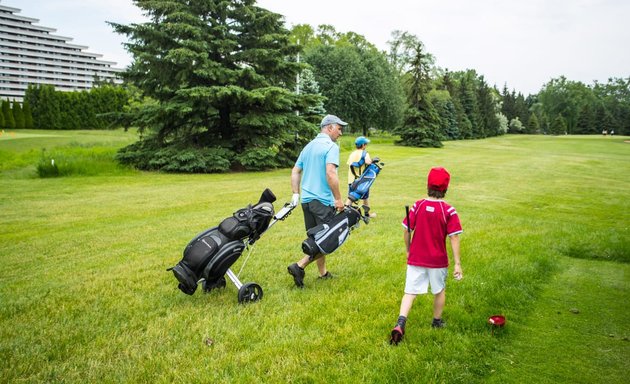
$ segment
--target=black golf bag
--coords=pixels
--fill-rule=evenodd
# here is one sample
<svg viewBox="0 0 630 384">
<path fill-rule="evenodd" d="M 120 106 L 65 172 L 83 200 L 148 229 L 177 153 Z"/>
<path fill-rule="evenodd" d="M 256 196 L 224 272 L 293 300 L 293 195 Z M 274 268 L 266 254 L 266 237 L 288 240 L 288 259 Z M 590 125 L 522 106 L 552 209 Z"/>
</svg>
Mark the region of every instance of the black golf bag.
<svg viewBox="0 0 630 384">
<path fill-rule="evenodd" d="M 223 220 L 220 224 L 201 233 L 191 240 L 184 250 L 182 260 L 176 265 L 167 270 L 172 271 L 179 283 L 178 288 L 186 294 L 191 295 L 196 291 L 199 281 L 202 281 L 204 291 L 208 292 L 213 289 L 225 287 L 226 283 L 224 275 L 229 277 L 239 290 L 239 302 L 259 300 L 262 296 L 262 289 L 255 283 L 242 284 L 230 268 L 241 255 L 247 245 L 253 245 L 267 229 L 277 221 L 285 219 L 295 207 L 287 203 L 279 213 L 275 215 L 272 203 L 277 199 L 270 189 L 266 189 L 262 194 L 258 203 L 238 210 L 230 217 Z"/>
<path fill-rule="evenodd" d="M 370 188 L 384 165 L 385 164 L 380 162 L 379 158 L 374 158 L 373 162 L 369 164 L 362 174 L 352 183 L 350 187 L 350 191 L 347 198 L 353 202 L 363 199 L 366 194 L 368 193 Z"/>
<path fill-rule="evenodd" d="M 316 226 L 307 231 L 307 239 L 303 241 L 302 246 L 303 252 L 313 258 L 317 258 L 331 253 L 344 243 L 352 230 L 357 229 L 362 218 L 368 224 L 367 216 L 362 214 L 359 209 L 351 206 L 346 206 L 343 211 L 335 215 L 329 222 L 322 224 Z"/>
</svg>

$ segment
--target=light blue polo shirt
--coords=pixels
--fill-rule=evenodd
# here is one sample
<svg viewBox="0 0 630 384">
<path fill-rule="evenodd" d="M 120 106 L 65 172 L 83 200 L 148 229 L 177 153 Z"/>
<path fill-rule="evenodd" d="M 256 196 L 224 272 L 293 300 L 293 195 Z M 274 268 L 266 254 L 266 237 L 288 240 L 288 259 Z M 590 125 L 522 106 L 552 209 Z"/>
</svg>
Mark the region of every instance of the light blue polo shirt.
<svg viewBox="0 0 630 384">
<path fill-rule="evenodd" d="M 318 200 L 328 206 L 334 206 L 334 197 L 326 178 L 326 164 L 331 163 L 338 167 L 339 165 L 339 147 L 331 139 L 327 134 L 319 133 L 316 138 L 306 145 L 300 154 L 294 165 L 302 169 L 301 186 L 301 199 L 302 203 L 307 203 L 313 200 Z"/>
</svg>

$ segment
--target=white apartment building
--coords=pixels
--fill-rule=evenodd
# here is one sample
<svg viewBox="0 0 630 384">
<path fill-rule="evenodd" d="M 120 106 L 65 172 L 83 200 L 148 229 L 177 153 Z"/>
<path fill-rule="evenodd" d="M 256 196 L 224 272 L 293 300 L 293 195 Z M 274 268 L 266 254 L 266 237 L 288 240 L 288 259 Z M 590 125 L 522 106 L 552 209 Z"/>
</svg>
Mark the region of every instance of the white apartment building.
<svg viewBox="0 0 630 384">
<path fill-rule="evenodd" d="M 122 82 L 116 76 L 124 69 L 112 68 L 117 63 L 98 59 L 103 55 L 83 51 L 89 47 L 67 43 L 73 38 L 54 35 L 56 29 L 35 25 L 40 20 L 17 15 L 21 9 L 0 5 L 0 99 L 22 102 L 28 84 L 50 84 L 60 91 L 74 91 L 89 90 L 92 86 L 95 79 L 106 80 L 112 80 L 118 83 Z"/>
</svg>

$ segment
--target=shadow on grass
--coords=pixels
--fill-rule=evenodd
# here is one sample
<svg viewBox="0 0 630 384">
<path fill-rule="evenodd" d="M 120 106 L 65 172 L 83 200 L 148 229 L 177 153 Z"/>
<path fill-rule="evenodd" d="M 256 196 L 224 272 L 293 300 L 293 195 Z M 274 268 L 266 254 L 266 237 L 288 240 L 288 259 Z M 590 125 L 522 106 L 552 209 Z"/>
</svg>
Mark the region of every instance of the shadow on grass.
<svg viewBox="0 0 630 384">
<path fill-rule="evenodd" d="M 608 243 L 604 247 L 594 244 L 572 244 L 563 249 L 562 253 L 567 256 L 572 258 L 594 260 L 615 261 L 625 263 L 630 263 L 630 245 L 628 242 Z"/>
</svg>

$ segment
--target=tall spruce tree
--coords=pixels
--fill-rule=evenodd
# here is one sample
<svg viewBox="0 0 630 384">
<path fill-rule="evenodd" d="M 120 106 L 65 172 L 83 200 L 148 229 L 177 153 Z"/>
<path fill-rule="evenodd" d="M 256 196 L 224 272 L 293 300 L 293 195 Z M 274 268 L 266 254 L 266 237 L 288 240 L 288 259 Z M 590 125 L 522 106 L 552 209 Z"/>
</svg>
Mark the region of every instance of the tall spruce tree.
<svg viewBox="0 0 630 384">
<path fill-rule="evenodd" d="M 34 124 L 33 120 L 32 111 L 29 103 L 26 99 L 25 101 L 24 99 L 22 107 L 23 111 L 25 124 L 25 128 L 29 129 L 30 128 L 34 128 Z"/>
<path fill-rule="evenodd" d="M 481 138 L 480 117 L 479 107 L 477 98 L 476 73 L 474 70 L 468 70 L 461 75 L 459 82 L 459 94 L 463 109 L 470 123 L 470 130 L 468 131 L 464 130 L 462 138 L 469 139 L 474 139 Z"/>
<path fill-rule="evenodd" d="M 440 129 L 440 117 L 434 106 L 429 99 L 429 94 L 432 84 L 432 80 L 430 76 L 430 66 L 432 62 L 431 56 L 425 52 L 424 45 L 419 39 L 416 38 L 410 41 L 412 54 L 408 67 L 409 69 L 403 77 L 406 84 L 408 107 L 404 114 L 403 123 L 398 132 L 401 138 L 397 143 L 402 145 L 422 147 L 442 147 Z"/>
<path fill-rule="evenodd" d="M 25 128 L 25 125 L 24 114 L 21 106 L 20 103 L 13 101 L 12 105 L 12 109 L 15 121 L 15 128 L 17 129 L 21 129 Z"/>
<path fill-rule="evenodd" d="M 123 150 L 118 158 L 141 168 L 185 172 L 201 172 L 224 171 L 230 168 L 262 169 L 292 164 L 301 146 L 316 133 L 316 126 L 305 119 L 307 112 L 321 100 L 320 96 L 294 93 L 296 76 L 304 66 L 294 60 L 300 48 L 289 43 L 289 34 L 283 25 L 282 16 L 256 6 L 254 0 L 225 1 L 219 0 L 134 0 L 150 21 L 131 25 L 111 24 L 117 32 L 128 36 L 131 41 L 125 45 L 135 59 L 123 76 L 156 102 L 129 111 L 124 117 L 127 123 L 149 131 L 139 142 Z"/>
<path fill-rule="evenodd" d="M 528 120 L 526 132 L 529 134 L 536 134 L 540 132 L 540 125 L 537 117 L 535 113 L 532 112 Z"/>
<path fill-rule="evenodd" d="M 2 111 L 5 121 L 4 126 L 9 129 L 14 129 L 15 127 L 15 121 L 11 107 L 10 103 L 7 99 L 6 101 L 2 101 Z"/>
<path fill-rule="evenodd" d="M 598 133 L 598 129 L 597 120 L 593 106 L 588 102 L 587 104 L 583 105 L 578 116 L 575 133 L 578 134 L 593 134 Z"/>
<path fill-rule="evenodd" d="M 563 116 L 559 114 L 556 117 L 551 124 L 550 129 L 550 133 L 554 135 L 559 135 L 566 134 L 567 132 L 567 125 L 566 121 Z"/>
</svg>

